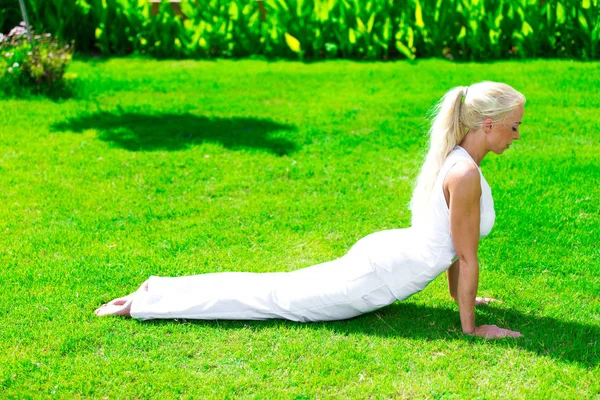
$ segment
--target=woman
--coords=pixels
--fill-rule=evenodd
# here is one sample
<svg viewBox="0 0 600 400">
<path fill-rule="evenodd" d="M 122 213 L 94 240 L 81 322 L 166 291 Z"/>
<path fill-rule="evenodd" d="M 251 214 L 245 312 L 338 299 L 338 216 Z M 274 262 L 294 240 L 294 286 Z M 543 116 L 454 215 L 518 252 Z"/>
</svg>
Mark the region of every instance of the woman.
<svg viewBox="0 0 600 400">
<path fill-rule="evenodd" d="M 520 337 L 521 333 L 491 325 L 475 326 L 475 305 L 495 300 L 476 298 L 479 270 L 477 254 L 479 239 L 489 233 L 496 219 L 491 191 L 478 166 L 489 151 L 501 155 L 518 136 L 526 97 L 504 83 L 484 82 L 467 87 L 457 87 L 446 93 L 437 106 L 430 133 L 430 146 L 411 199 L 412 224 L 410 228 L 381 231 L 367 236 L 356 243 L 345 256 L 333 261 L 287 273 L 215 273 L 173 278 L 150 277 L 135 293 L 112 301 L 96 310 L 98 316 L 113 315 L 131 316 L 143 320 L 159 318 L 216 319 L 258 319 L 279 318 L 305 322 L 347 319 L 372 311 L 420 291 L 439 274 L 447 271 L 450 294 L 458 303 L 462 329 L 465 334 L 489 338 Z"/>
</svg>

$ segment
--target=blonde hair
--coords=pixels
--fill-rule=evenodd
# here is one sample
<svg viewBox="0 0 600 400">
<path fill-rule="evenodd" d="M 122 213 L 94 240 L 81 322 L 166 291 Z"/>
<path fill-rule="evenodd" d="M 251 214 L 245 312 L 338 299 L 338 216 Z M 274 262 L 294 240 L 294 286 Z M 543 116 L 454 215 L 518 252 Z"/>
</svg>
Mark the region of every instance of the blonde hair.
<svg viewBox="0 0 600 400">
<path fill-rule="evenodd" d="M 447 156 L 463 139 L 469 130 L 481 127 L 485 119 L 490 118 L 495 121 L 501 120 L 505 116 L 518 107 L 524 104 L 526 100 L 524 96 L 507 84 L 486 81 L 468 86 L 461 86 L 449 90 L 435 106 L 432 113 L 433 119 L 429 134 L 429 148 L 415 186 L 410 203 L 414 224 L 415 216 L 427 212 L 434 185 L 442 165 Z"/>
</svg>

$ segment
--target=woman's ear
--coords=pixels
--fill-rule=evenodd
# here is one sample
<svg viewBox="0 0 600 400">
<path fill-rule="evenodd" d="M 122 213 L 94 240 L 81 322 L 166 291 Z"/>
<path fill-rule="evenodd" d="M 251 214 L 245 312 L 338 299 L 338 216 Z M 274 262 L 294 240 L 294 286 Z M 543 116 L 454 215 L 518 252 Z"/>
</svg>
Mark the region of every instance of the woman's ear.
<svg viewBox="0 0 600 400">
<path fill-rule="evenodd" d="M 491 131 L 493 124 L 493 119 L 491 118 L 486 118 L 483 122 L 482 126 L 485 133 L 489 133 Z"/>
</svg>

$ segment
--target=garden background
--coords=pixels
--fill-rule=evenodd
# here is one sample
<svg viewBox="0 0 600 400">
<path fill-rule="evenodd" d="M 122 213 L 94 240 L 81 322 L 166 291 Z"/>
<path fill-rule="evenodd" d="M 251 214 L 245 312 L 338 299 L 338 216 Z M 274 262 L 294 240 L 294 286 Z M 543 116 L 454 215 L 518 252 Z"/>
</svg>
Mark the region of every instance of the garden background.
<svg viewBox="0 0 600 400">
<path fill-rule="evenodd" d="M 600 396 L 600 311 L 599 232 L 600 76 L 597 1 L 343 1 L 187 2 L 152 6 L 144 1 L 25 1 L 38 46 L 29 44 L 22 28 L 8 35 L 21 20 L 18 2 L 0 1 L 0 83 L 0 223 L 2 251 L 0 255 L 0 392 L 2 397 L 277 398 L 595 398 Z M 424 153 L 430 107 L 450 88 L 484 80 L 508 82 L 528 97 L 520 140 L 501 156 L 487 155 L 481 167 L 493 191 L 497 215 L 496 226 L 480 246 L 480 294 L 503 301 L 477 310 L 479 324 L 495 324 L 523 332 L 524 338 L 492 341 L 462 335 L 457 307 L 450 299 L 442 276 L 411 298 L 350 321 L 304 324 L 281 321 L 138 321 L 115 318 L 98 319 L 92 311 L 102 303 L 133 290 L 150 275 L 170 276 L 223 271 L 289 271 L 340 257 L 358 239 L 374 231 L 409 226 L 409 196 Z"/>
</svg>

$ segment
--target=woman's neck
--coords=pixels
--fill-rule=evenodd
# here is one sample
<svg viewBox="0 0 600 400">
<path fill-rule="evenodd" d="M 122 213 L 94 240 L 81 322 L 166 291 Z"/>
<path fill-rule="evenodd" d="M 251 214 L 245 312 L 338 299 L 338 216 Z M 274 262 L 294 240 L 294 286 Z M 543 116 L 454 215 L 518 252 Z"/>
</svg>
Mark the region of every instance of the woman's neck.
<svg viewBox="0 0 600 400">
<path fill-rule="evenodd" d="M 483 144 L 483 135 L 476 133 L 480 132 L 472 132 L 470 130 L 459 144 L 462 148 L 466 150 L 478 166 L 480 166 L 481 162 L 485 156 L 488 152 L 485 148 Z"/>
</svg>

